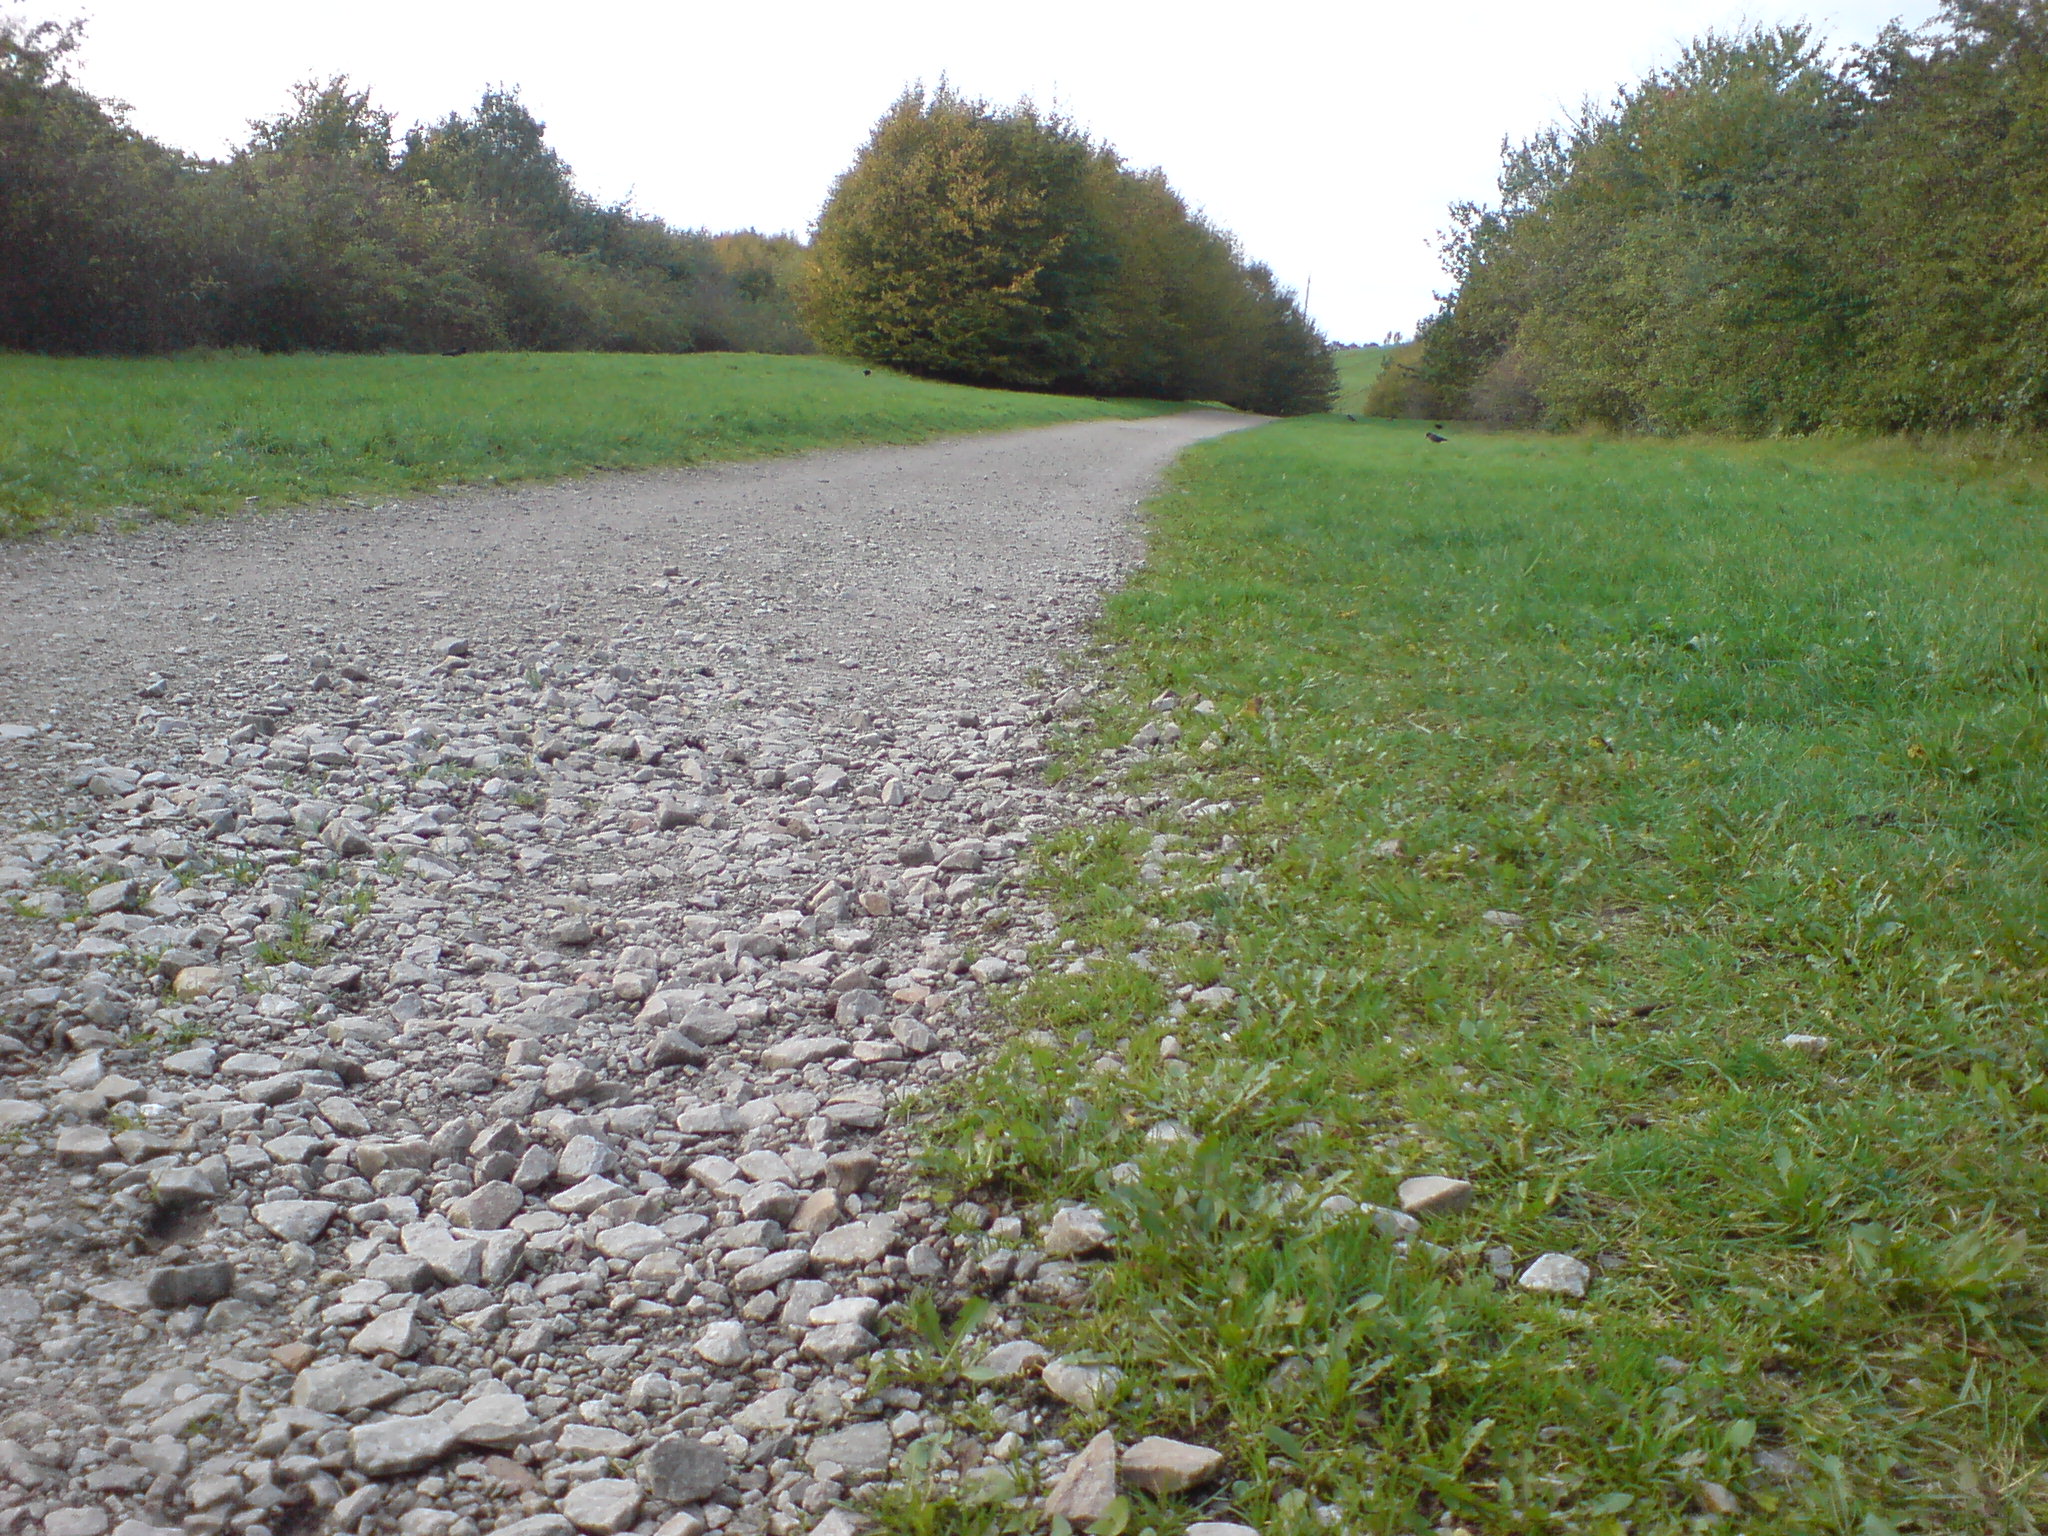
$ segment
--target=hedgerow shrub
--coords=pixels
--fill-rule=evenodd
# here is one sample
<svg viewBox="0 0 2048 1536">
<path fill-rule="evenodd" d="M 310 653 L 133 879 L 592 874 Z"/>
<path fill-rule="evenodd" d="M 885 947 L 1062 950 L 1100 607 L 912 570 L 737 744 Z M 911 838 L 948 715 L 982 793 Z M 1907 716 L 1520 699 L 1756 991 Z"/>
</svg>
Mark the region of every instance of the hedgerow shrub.
<svg viewBox="0 0 2048 1536">
<path fill-rule="evenodd" d="M 1921 34 L 1890 29 L 1872 46 L 1832 56 L 1801 26 L 1706 37 L 1616 99 L 1508 152 L 1495 205 L 1457 207 L 1447 249 L 1456 291 L 1424 329 L 1418 375 L 1447 409 L 1480 414 L 1524 406 L 1553 424 L 1599 423 L 1656 430 L 1723 429 L 1750 432 L 2048 427 L 2048 222 L 2048 5 L 2041 0 L 1956 0 Z"/>
<path fill-rule="evenodd" d="M 79 89 L 64 72 L 78 29 L 0 23 L 0 344 L 0 348 L 58 353 L 153 352 L 200 345 L 347 351 L 504 348 L 680 351 L 730 348 L 807 352 L 790 283 L 798 242 L 753 236 L 733 246 L 589 199 L 545 140 L 544 128 L 508 90 L 487 91 L 477 109 L 395 137 L 391 117 L 343 79 L 301 85 L 281 115 L 254 125 L 249 143 L 222 162 L 193 160 L 127 126 L 118 108 Z"/>
</svg>

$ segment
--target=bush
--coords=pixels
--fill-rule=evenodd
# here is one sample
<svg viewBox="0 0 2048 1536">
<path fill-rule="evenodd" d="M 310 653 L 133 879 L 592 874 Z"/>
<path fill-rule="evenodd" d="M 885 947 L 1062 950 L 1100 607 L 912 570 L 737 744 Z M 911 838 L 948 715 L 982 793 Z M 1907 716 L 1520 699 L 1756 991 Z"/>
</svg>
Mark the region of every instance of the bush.
<svg viewBox="0 0 2048 1536">
<path fill-rule="evenodd" d="M 1422 376 L 1419 366 L 1424 351 L 1420 340 L 1393 347 L 1367 392 L 1362 413 L 1369 416 L 1398 419 L 1419 419 L 1446 415 L 1436 392 Z"/>
</svg>

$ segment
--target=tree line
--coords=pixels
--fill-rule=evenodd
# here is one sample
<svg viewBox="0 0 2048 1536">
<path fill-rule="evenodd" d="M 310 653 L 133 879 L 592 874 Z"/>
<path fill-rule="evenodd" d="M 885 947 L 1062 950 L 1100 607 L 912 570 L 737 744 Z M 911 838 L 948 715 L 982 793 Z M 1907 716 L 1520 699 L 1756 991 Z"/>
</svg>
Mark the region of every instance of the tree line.
<svg viewBox="0 0 2048 1536">
<path fill-rule="evenodd" d="M 396 135 L 392 116 L 343 78 L 300 85 L 279 116 L 252 124 L 249 140 L 221 161 L 192 158 L 130 127 L 121 110 L 71 81 L 65 63 L 80 41 L 77 27 L 0 25 L 0 342 L 0 348 L 56 353 L 143 353 L 198 346 L 338 350 L 570 349 L 674 352 L 704 349 L 809 350 L 790 292 L 803 251 L 794 239 L 686 232 L 583 193 L 533 115 L 511 90 L 488 90 L 475 110 Z"/>
<path fill-rule="evenodd" d="M 1324 340 L 1267 268 L 1247 262 L 1231 238 L 1191 211 L 1158 172 L 1137 173 L 1068 123 L 1021 106 L 999 111 L 943 89 L 898 100 L 829 198 L 813 240 L 689 232 L 586 195 L 513 90 L 487 90 L 476 109 L 398 134 L 392 116 L 344 78 L 302 83 L 278 117 L 254 122 L 247 142 L 219 161 L 196 158 L 154 141 L 69 76 L 78 27 L 0 25 L 0 349 L 119 355 L 206 346 L 286 350 L 827 350 L 925 376 L 1012 388 L 1218 401 L 1272 413 L 1326 409 L 1336 382 Z"/>
<path fill-rule="evenodd" d="M 1889 28 L 1870 46 L 1832 54 L 1798 25 L 1705 37 L 1614 100 L 1506 149 L 1496 203 L 1455 207 L 1444 253 L 1455 288 L 1383 375 L 1367 408 L 1382 414 L 1450 414 L 1513 422 L 1754 433 L 2044 428 L 2048 418 L 2048 0 L 1954 0 L 1921 32 Z"/>
<path fill-rule="evenodd" d="M 1189 209 L 1158 171 L 1138 172 L 1066 120 L 1024 104 L 1000 109 L 942 87 L 931 94 L 911 89 L 885 114 L 849 171 L 837 181 L 818 222 L 803 305 L 813 334 L 826 348 L 934 377 L 1005 387 L 1170 399 L 1209 399 L 1275 415 L 1326 410 L 1337 378 L 1325 340 L 1267 268 L 1246 260 L 1232 238 Z"/>
</svg>

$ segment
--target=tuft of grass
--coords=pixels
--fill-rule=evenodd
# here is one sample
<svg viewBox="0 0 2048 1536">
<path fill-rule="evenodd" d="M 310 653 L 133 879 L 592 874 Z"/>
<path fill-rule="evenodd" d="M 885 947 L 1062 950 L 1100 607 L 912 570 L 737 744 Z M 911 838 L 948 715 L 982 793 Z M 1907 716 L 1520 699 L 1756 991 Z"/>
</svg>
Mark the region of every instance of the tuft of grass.
<svg viewBox="0 0 2048 1536">
<path fill-rule="evenodd" d="M 0 356 L 0 538 L 74 525 L 96 514 L 172 515 L 355 497 L 412 494 L 462 482 L 499 482 L 777 454 L 829 446 L 913 442 L 946 433 L 1151 414 L 1180 407 L 976 389 L 916 380 L 823 358 L 744 354 L 648 355 L 483 353 L 461 357 L 194 353 L 169 358 L 108 360 Z"/>
<path fill-rule="evenodd" d="M 934 1124 L 925 1157 L 936 1187 L 1037 1206 L 1079 1197 L 1103 1206 L 1123 1235 L 1084 1315 L 1037 1318 L 1038 1337 L 1118 1363 L 1130 1387 L 1109 1414 L 1120 1440 L 1163 1433 L 1225 1450 L 1224 1480 L 1144 1519 L 1163 1532 L 1200 1518 L 1239 1518 L 1263 1531 L 1664 1533 L 1716 1529 L 1803 1536 L 2036 1531 L 2048 1511 L 2048 1159 L 2048 498 L 1938 464 L 1820 444 L 1729 445 L 1493 434 L 1429 445 L 1416 427 L 1319 418 L 1222 438 L 1191 451 L 1153 507 L 1152 563 L 1110 611 L 1124 693 L 1070 759 L 1169 807 L 1068 832 L 1040 863 L 1079 959 L 1050 965 L 1014 1000 L 1018 1039 Z M 1398 1247 L 1364 1210 L 1419 1173 L 1472 1179 L 1476 1201 Z M 1590 1267 L 1584 1300 L 1523 1292 L 1514 1277 L 1552 1251 Z M 988 1530 L 987 1513 L 949 1505 L 925 1529 Z M 1141 723 L 1172 721 L 1178 745 L 1125 749 Z"/>
</svg>

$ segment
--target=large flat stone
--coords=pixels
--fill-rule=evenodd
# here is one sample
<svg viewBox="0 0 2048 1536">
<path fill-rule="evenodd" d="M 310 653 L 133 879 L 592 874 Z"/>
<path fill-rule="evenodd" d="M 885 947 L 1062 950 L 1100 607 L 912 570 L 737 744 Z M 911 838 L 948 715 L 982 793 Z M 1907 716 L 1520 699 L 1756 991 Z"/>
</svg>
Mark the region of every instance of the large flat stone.
<svg viewBox="0 0 2048 1536">
<path fill-rule="evenodd" d="M 1121 1460 L 1121 1475 L 1124 1482 L 1143 1491 L 1156 1494 L 1171 1494 L 1202 1484 L 1216 1475 L 1224 1460 L 1221 1453 L 1211 1448 L 1159 1437 L 1146 1437 L 1125 1450 Z"/>
<path fill-rule="evenodd" d="M 895 1242 L 897 1235 L 895 1224 L 882 1218 L 873 1218 L 865 1221 L 852 1222 L 821 1235 L 814 1240 L 810 1252 L 816 1263 L 840 1266 L 856 1266 L 873 1262 L 884 1256 Z"/>
<path fill-rule="evenodd" d="M 384 1477 L 419 1470 L 440 1460 L 458 1443 L 454 1427 L 448 1420 L 424 1416 L 387 1419 L 356 1427 L 350 1434 L 351 1453 L 357 1470 L 369 1476 Z"/>
<path fill-rule="evenodd" d="M 332 1360 L 312 1364 L 298 1374 L 291 1395 L 293 1405 L 333 1416 L 382 1406 L 408 1391 L 405 1380 L 366 1361 Z"/>
<path fill-rule="evenodd" d="M 893 1439 L 887 1425 L 871 1421 L 859 1423 L 815 1438 L 805 1454 L 807 1462 L 815 1469 L 827 1463 L 838 1464 L 848 1476 L 858 1477 L 878 1475 L 886 1471 L 893 1451 Z"/>
<path fill-rule="evenodd" d="M 674 1504 L 697 1503 L 709 1497 L 725 1485 L 729 1474 L 729 1463 L 723 1450 L 682 1435 L 669 1435 L 649 1447 L 638 1459 L 635 1471 L 641 1482 L 655 1498 Z"/>
</svg>

